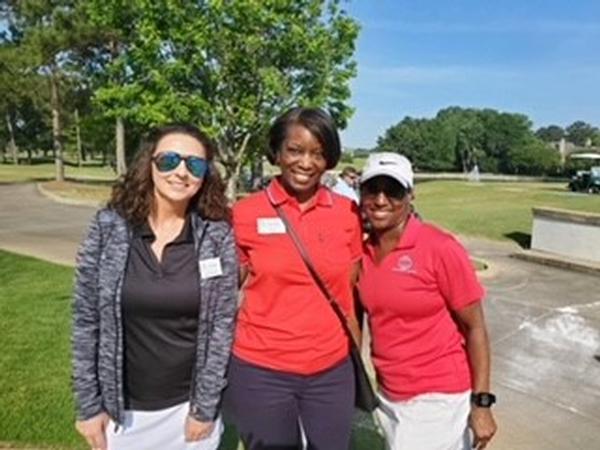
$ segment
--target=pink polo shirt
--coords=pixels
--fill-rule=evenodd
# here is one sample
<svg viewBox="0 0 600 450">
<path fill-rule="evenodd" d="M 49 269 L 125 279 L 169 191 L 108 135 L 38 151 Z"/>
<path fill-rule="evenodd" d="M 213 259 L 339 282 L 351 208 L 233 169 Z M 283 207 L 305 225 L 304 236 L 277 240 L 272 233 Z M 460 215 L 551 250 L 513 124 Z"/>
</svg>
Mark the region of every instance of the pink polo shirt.
<svg viewBox="0 0 600 450">
<path fill-rule="evenodd" d="M 387 396 L 395 401 L 402 400 L 424 393 L 453 393 L 462 392 L 471 388 L 471 379 L 464 338 L 449 313 L 479 301 L 484 297 L 484 290 L 478 281 L 466 251 L 453 236 L 412 216 L 409 219 L 403 234 L 395 249 L 378 264 L 375 263 L 373 248 L 368 244 L 364 246 L 363 269 L 359 285 L 362 300 L 368 313 L 372 339 L 372 354 L 380 385 Z"/>
</svg>

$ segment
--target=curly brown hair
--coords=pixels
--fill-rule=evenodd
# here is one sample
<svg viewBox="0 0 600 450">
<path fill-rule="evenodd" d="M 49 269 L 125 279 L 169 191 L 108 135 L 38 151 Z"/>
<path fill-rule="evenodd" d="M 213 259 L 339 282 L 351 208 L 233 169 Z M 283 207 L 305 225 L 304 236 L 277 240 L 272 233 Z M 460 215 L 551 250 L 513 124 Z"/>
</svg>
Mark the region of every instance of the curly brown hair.
<svg viewBox="0 0 600 450">
<path fill-rule="evenodd" d="M 182 134 L 192 137 L 202 144 L 206 152 L 206 158 L 209 164 L 209 169 L 200 190 L 189 202 L 188 211 L 196 211 L 203 219 L 231 221 L 231 213 L 225 193 L 225 185 L 214 163 L 215 146 L 211 139 L 196 127 L 189 124 L 171 124 L 152 129 L 145 137 L 126 174 L 113 185 L 111 196 L 107 206 L 113 209 L 133 225 L 139 225 L 145 222 L 152 211 L 154 203 L 154 185 L 151 172 L 152 157 L 160 140 L 170 134 Z"/>
</svg>

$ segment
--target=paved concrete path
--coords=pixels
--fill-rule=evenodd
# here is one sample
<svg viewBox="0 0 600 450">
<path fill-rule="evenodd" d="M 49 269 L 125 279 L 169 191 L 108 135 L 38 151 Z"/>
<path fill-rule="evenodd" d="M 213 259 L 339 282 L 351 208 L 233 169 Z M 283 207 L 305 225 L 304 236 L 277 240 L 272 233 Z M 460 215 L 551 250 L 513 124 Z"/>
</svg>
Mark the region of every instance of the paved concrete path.
<svg viewBox="0 0 600 450">
<path fill-rule="evenodd" d="M 598 449 L 600 445 L 600 283 L 599 277 L 556 269 L 510 258 L 509 254 L 518 249 L 516 245 L 466 238 L 464 242 L 473 255 L 486 261 L 491 267 L 481 276 L 489 294 L 485 306 L 493 347 L 493 373 L 494 389 L 500 400 L 494 410 L 500 426 L 499 432 L 490 449 L 505 450 L 529 450 Z M 77 246 L 94 211 L 91 207 L 62 205 L 52 202 L 41 196 L 33 185 L 0 185 L 0 248 L 35 256 L 64 264 L 72 264 Z"/>
<path fill-rule="evenodd" d="M 94 212 L 94 208 L 83 206 L 72 206 L 53 202 L 39 194 L 34 184 L 9 184 L 0 186 L 0 248 L 11 251 L 37 257 L 61 264 L 73 265 L 78 245 Z"/>
</svg>

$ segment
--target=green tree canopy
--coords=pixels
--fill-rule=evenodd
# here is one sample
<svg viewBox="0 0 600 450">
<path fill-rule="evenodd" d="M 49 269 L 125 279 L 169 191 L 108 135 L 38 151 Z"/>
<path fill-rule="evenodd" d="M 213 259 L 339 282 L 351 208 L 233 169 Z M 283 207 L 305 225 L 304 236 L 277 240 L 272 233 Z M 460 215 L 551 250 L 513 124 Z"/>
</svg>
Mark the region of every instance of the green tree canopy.
<svg viewBox="0 0 600 450">
<path fill-rule="evenodd" d="M 378 140 L 377 150 L 399 152 L 409 157 L 418 170 L 461 170 L 465 172 L 477 165 L 483 171 L 491 172 L 532 174 L 555 173 L 559 158 L 557 152 L 535 136 L 532 130 L 532 123 L 525 115 L 501 112 L 491 109 L 482 109 L 451 107 L 439 111 L 433 119 L 418 119 L 407 117 L 387 130 Z"/>
<path fill-rule="evenodd" d="M 537 137 L 546 142 L 557 142 L 561 140 L 566 135 L 565 130 L 561 127 L 557 125 L 550 125 L 548 126 L 539 128 L 535 133 Z"/>
<path fill-rule="evenodd" d="M 583 121 L 576 121 L 567 127 L 566 130 L 568 140 L 576 145 L 581 146 L 587 145 L 588 141 L 592 141 L 599 132 L 597 128 Z"/>
<path fill-rule="evenodd" d="M 147 126 L 176 121 L 193 122 L 209 132 L 218 142 L 220 160 L 230 181 L 230 194 L 243 163 L 252 152 L 261 152 L 265 130 L 274 117 L 293 105 L 312 105 L 326 108 L 334 117 L 340 127 L 344 127 L 353 110 L 346 102 L 350 96 L 349 82 L 356 72 L 353 57 L 358 29 L 357 23 L 346 14 L 337 0 L 257 0 L 191 2 L 130 0 L 122 14 L 123 1 L 115 0 L 89 0 L 88 13 L 94 25 L 106 29 L 121 29 L 123 15 L 127 16 L 127 29 L 134 30 L 119 37 L 122 46 L 105 67 L 110 75 L 95 91 L 95 101 L 110 115 L 124 117 L 130 122 Z"/>
<path fill-rule="evenodd" d="M 39 87 L 32 92 L 22 91 L 26 98 L 19 104 L 27 106 L 35 98 L 45 98 L 48 104 L 47 111 L 51 112 L 51 119 L 47 121 L 52 124 L 53 147 L 56 164 L 56 176 L 58 180 L 64 179 L 63 154 L 64 141 L 63 128 L 65 112 L 63 106 L 68 96 L 65 84 L 71 85 L 71 91 L 78 91 L 72 86 L 83 82 L 80 77 L 78 62 L 88 56 L 95 40 L 96 30 L 89 25 L 83 7 L 85 0 L 9 0 L 4 3 L 2 10 L 9 26 L 9 32 L 2 36 L 3 46 L 14 46 L 22 59 L 21 63 L 27 68 L 23 71 L 27 79 L 38 79 L 42 77 L 46 79 L 47 95 L 39 95 Z M 21 66 L 8 62 L 13 66 L 11 72 L 14 74 L 16 68 Z"/>
</svg>

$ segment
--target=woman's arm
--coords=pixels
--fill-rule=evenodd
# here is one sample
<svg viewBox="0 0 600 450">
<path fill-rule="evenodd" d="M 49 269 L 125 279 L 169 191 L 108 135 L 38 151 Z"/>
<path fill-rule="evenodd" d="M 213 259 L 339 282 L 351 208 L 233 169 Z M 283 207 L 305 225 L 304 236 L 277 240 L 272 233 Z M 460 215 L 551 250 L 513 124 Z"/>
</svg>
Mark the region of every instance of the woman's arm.
<svg viewBox="0 0 600 450">
<path fill-rule="evenodd" d="M 459 310 L 454 311 L 455 315 L 463 329 L 466 341 L 466 345 L 472 376 L 472 392 L 490 392 L 490 349 L 483 311 L 480 302 L 476 302 Z M 483 449 L 496 432 L 497 427 L 490 408 L 479 407 L 472 405 L 470 420 L 470 425 L 476 438 L 474 444 L 477 449 Z"/>
<path fill-rule="evenodd" d="M 98 213 L 90 225 L 87 235 L 80 247 L 77 255 L 72 312 L 72 339 L 73 381 L 78 419 L 87 419 L 93 417 L 102 412 L 97 366 L 99 337 L 98 276 L 99 263 L 102 241 Z"/>
<path fill-rule="evenodd" d="M 249 274 L 249 269 L 247 265 L 244 265 L 239 267 L 239 287 L 241 290 Z"/>
<path fill-rule="evenodd" d="M 98 213 L 90 225 L 87 235 L 79 249 L 76 260 L 76 270 L 73 305 L 72 340 L 73 370 L 73 382 L 77 412 L 76 429 L 86 440 L 91 447 L 102 450 L 106 449 L 105 431 L 109 420 L 108 415 L 103 411 L 102 406 L 97 371 L 97 359 L 99 336 L 98 286 L 98 267 L 101 251 L 102 241 Z"/>
<path fill-rule="evenodd" d="M 230 355 L 233 338 L 238 299 L 239 271 L 237 255 L 231 228 L 225 236 L 221 245 L 220 259 L 223 273 L 217 278 L 213 286 L 216 291 L 214 295 L 214 310 L 208 333 L 208 342 L 204 364 L 200 367 L 197 375 L 196 392 L 197 403 L 192 405 L 191 416 L 198 421 L 203 422 L 213 421 L 217 415 L 221 392 L 226 383 L 225 374 Z"/>
</svg>

